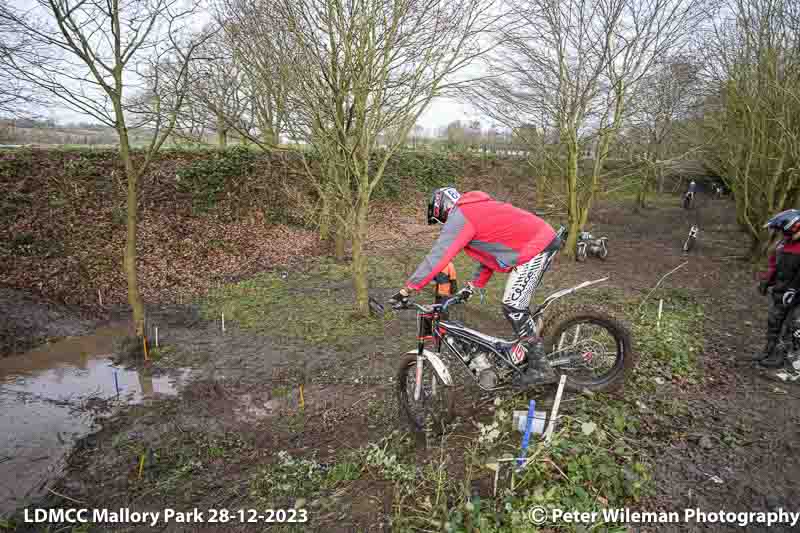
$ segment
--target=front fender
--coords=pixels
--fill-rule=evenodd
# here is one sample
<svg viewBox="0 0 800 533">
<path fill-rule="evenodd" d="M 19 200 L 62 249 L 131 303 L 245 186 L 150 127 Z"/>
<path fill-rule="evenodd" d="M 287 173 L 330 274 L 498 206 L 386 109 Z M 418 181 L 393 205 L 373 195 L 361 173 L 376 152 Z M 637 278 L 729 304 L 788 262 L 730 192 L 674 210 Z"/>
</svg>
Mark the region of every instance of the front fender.
<svg viewBox="0 0 800 533">
<path fill-rule="evenodd" d="M 423 354 L 422 354 L 431 365 L 444 385 L 449 386 L 453 386 L 453 381 L 447 367 L 439 356 L 434 352 L 427 350 L 423 350 Z M 408 355 L 418 355 L 418 350 L 412 350 L 406 353 Z"/>
</svg>

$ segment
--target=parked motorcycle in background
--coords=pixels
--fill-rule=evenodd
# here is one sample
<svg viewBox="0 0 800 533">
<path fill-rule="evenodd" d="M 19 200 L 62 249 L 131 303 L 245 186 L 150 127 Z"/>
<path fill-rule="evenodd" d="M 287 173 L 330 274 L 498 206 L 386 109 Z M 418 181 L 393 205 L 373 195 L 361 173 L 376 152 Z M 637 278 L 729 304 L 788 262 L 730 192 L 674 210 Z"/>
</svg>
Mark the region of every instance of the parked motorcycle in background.
<svg viewBox="0 0 800 533">
<path fill-rule="evenodd" d="M 691 226 L 689 234 L 685 242 L 684 243 L 683 250 L 686 254 L 693 248 L 696 242 L 699 230 L 699 228 L 696 224 Z"/>
<path fill-rule="evenodd" d="M 694 206 L 695 197 L 695 193 L 690 191 L 685 193 L 683 200 L 683 204 L 682 205 L 684 209 L 692 209 Z"/>
<path fill-rule="evenodd" d="M 578 237 L 576 252 L 576 259 L 581 262 L 585 261 L 589 255 L 605 260 L 608 255 L 607 237 L 596 238 L 588 232 L 581 232 Z"/>
</svg>

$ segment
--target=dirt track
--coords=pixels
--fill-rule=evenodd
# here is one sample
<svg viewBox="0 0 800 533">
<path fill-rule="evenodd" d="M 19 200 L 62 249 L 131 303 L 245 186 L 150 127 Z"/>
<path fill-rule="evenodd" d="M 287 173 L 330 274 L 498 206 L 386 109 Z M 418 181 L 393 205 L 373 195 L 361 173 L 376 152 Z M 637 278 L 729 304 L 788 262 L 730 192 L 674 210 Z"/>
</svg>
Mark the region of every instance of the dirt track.
<svg viewBox="0 0 800 533">
<path fill-rule="evenodd" d="M 414 316 L 403 316 L 388 325 L 382 337 L 348 353 L 246 333 L 231 325 L 223 337 L 216 323 L 201 320 L 196 314 L 177 307 L 156 314 L 166 330 L 169 343 L 181 347 L 158 364 L 197 368 L 200 379 L 178 399 L 136 409 L 105 424 L 104 430 L 84 442 L 71 459 L 71 469 L 60 487 L 65 494 L 98 505 L 191 505 L 201 507 L 232 505 L 241 491 L 248 491 L 239 474 L 272 461 L 276 449 L 301 454 L 315 451 L 317 459 L 323 462 L 342 449 L 351 449 L 386 435 L 398 424 L 389 382 L 399 345 L 410 347 Z M 661 284 L 666 288 L 681 288 L 703 301 L 707 315 L 703 326 L 708 340 L 701 361 L 705 377 L 701 386 L 672 387 L 666 392 L 688 407 L 679 427 L 653 421 L 644 446 L 651 448 L 656 492 L 638 506 L 649 511 L 699 507 L 705 510 L 761 511 L 781 506 L 790 510 L 799 497 L 800 461 L 798 432 L 800 389 L 764 381 L 752 370 L 735 366 L 735 358 L 761 349 L 767 301 L 756 294 L 750 266 L 736 258 L 746 245 L 734 224 L 733 206 L 723 201 L 701 201 L 698 210 L 690 214 L 659 199 L 660 205 L 634 215 L 627 206 L 605 204 L 595 211 L 592 232 L 610 237 L 611 255 L 606 262 L 569 263 L 561 259 L 545 278 L 543 291 L 608 274 L 612 286 L 632 296 L 645 294 L 667 271 L 687 262 Z M 123 443 L 141 440 L 179 449 L 212 430 L 219 435 L 235 435 L 237 441 L 226 461 L 209 460 L 186 494 L 153 494 L 133 480 L 129 465 L 136 454 Z M 392 511 L 392 486 L 380 480 L 359 479 L 338 499 L 334 510 L 319 503 L 320 531 L 379 530 Z M 293 417 L 297 402 L 296 383 L 306 381 L 306 399 L 312 411 L 302 421 Z M 681 252 L 681 244 L 694 220 L 700 223 L 699 246 L 687 257 Z M 499 313 L 482 312 L 474 317 L 482 328 L 505 328 Z M 729 526 L 713 525 L 688 529 L 722 531 L 737 529 Z M 669 525 L 645 530 L 670 531 Z M 366 503 L 364 493 L 374 498 Z"/>
</svg>

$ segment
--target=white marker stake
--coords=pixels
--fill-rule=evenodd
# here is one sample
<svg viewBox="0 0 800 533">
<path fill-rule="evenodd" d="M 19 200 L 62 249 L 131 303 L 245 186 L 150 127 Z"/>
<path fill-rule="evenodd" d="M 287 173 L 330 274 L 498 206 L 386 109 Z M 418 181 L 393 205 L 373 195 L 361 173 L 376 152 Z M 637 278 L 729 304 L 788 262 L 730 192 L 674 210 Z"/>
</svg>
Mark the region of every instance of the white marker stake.
<svg viewBox="0 0 800 533">
<path fill-rule="evenodd" d="M 157 348 L 159 345 L 158 328 L 156 325 L 155 330 L 155 344 Z"/>
<path fill-rule="evenodd" d="M 660 330 L 660 321 L 662 316 L 663 306 L 663 299 L 659 299 L 659 305 L 657 323 L 657 330 Z"/>
<path fill-rule="evenodd" d="M 560 380 L 551 414 L 550 419 L 545 435 L 545 442 L 549 443 L 551 439 L 556 421 L 556 417 L 558 412 L 567 376 L 562 374 Z"/>
<path fill-rule="evenodd" d="M 225 332 L 225 328 L 224 311 L 221 315 L 221 323 L 222 331 L 223 333 Z"/>
</svg>

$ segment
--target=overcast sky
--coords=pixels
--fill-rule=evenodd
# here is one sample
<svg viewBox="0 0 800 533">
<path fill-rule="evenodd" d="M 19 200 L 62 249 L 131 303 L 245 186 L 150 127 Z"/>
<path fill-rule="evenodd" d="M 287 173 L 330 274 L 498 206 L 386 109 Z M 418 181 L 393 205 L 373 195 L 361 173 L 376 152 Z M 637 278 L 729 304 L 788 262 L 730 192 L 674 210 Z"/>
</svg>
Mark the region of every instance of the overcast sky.
<svg viewBox="0 0 800 533">
<path fill-rule="evenodd" d="M 459 120 L 463 121 L 480 120 L 484 128 L 489 126 L 488 122 L 484 119 L 473 109 L 461 102 L 451 98 L 442 97 L 434 100 L 422 116 L 418 123 L 426 129 L 425 134 L 435 134 L 436 128 L 441 128 L 454 121 Z M 44 116 L 52 119 L 59 123 L 96 122 L 92 117 L 69 109 L 53 98 L 53 107 L 38 111 Z M 204 10 L 199 12 L 192 18 L 192 26 L 198 30 L 212 21 L 210 5 Z M 38 10 L 29 0 L 7 0 L 10 4 L 18 8 Z M 475 75 L 475 66 L 470 66 L 465 71 Z"/>
</svg>

